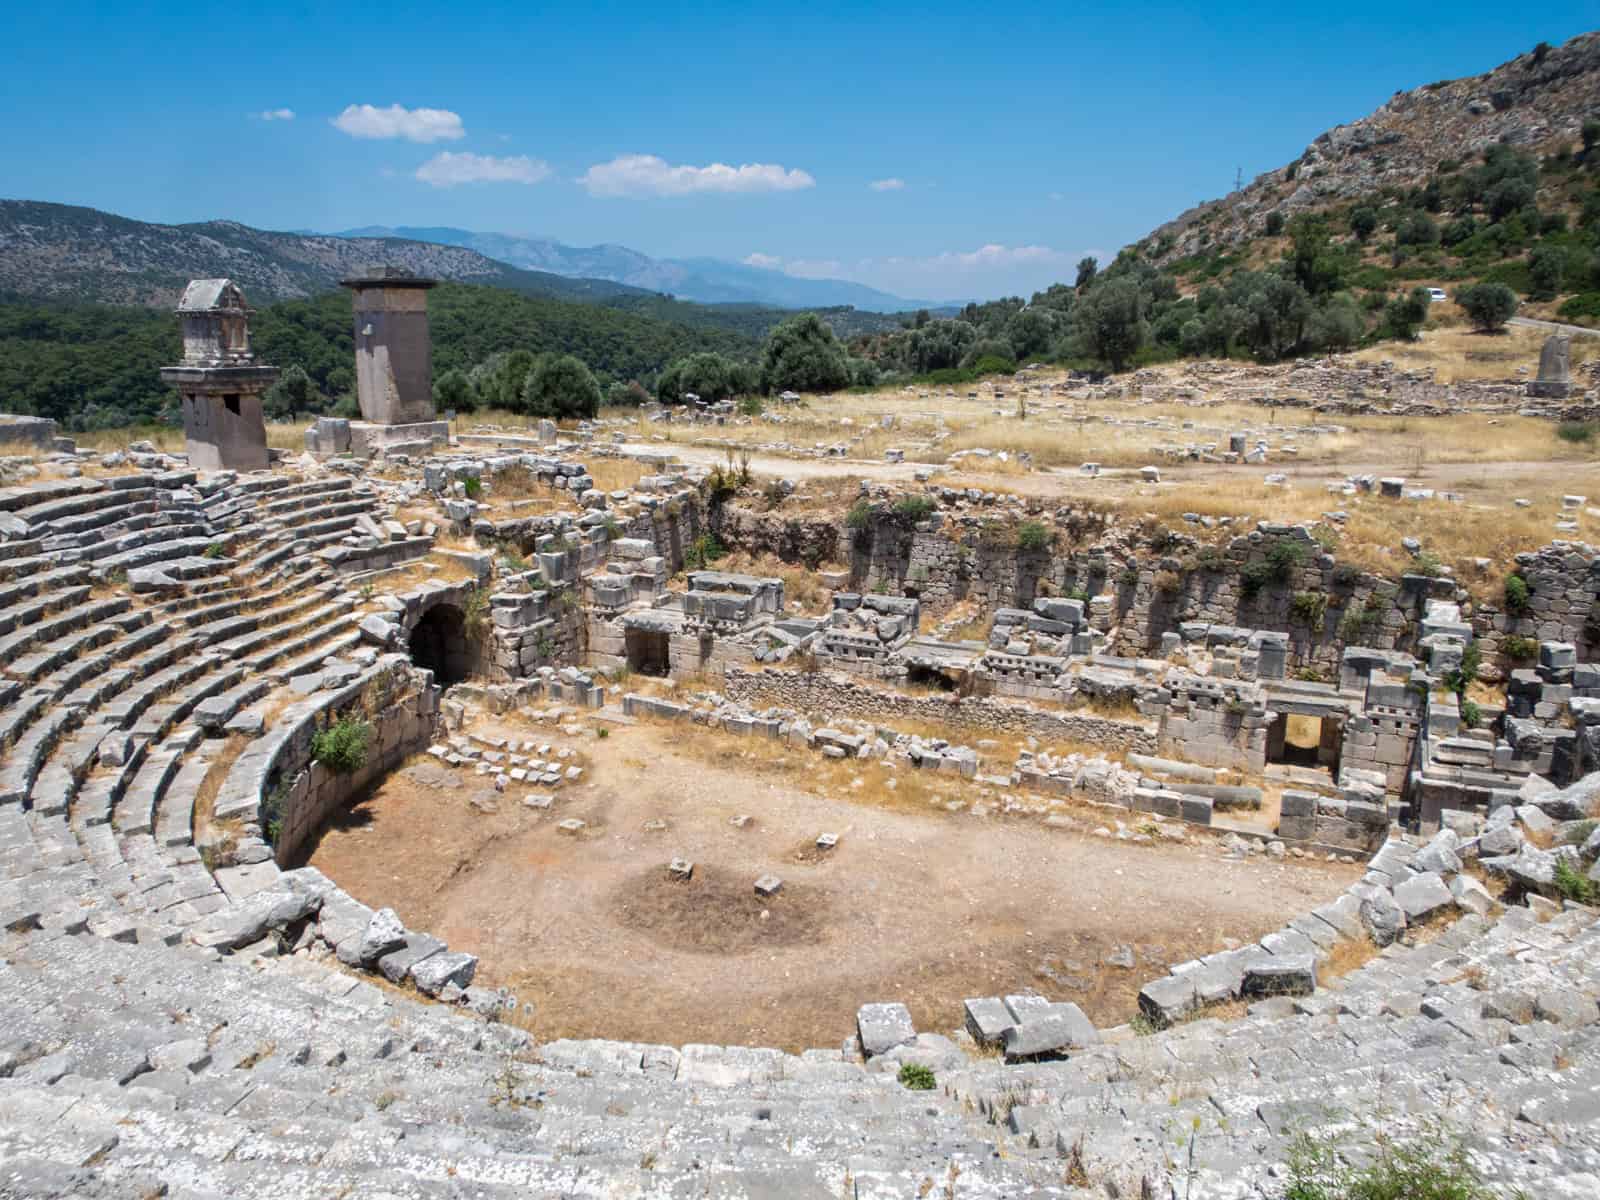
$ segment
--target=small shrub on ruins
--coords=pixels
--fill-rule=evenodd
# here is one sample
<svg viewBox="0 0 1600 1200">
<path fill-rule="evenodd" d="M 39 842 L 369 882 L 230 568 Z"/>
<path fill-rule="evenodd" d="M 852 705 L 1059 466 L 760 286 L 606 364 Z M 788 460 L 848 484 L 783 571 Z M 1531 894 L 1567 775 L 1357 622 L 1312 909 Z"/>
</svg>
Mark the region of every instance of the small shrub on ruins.
<svg viewBox="0 0 1600 1200">
<path fill-rule="evenodd" d="M 1154 583 L 1155 590 L 1162 595 L 1170 597 L 1179 594 L 1183 587 L 1183 578 L 1177 571 L 1163 570 L 1155 574 Z"/>
<path fill-rule="evenodd" d="M 1592 904 L 1600 899 L 1600 885 L 1589 879 L 1573 866 L 1565 856 L 1557 860 L 1554 870 L 1553 881 L 1555 887 L 1564 899 L 1581 904 Z"/>
<path fill-rule="evenodd" d="M 1593 441 L 1600 428 L 1600 422 L 1566 421 L 1557 425 L 1556 432 L 1559 439 L 1572 444 L 1586 444 Z"/>
<path fill-rule="evenodd" d="M 765 507 L 768 511 L 778 508 L 787 497 L 787 493 L 779 480 L 769 480 L 763 487 L 762 492 Z"/>
<path fill-rule="evenodd" d="M 737 407 L 740 414 L 749 417 L 758 417 L 762 414 L 764 407 L 763 402 L 760 396 L 751 394 L 742 398 L 738 401 Z"/>
<path fill-rule="evenodd" d="M 856 501 L 847 512 L 845 518 L 845 523 L 848 528 L 858 531 L 868 528 L 874 516 L 873 506 L 864 498 Z"/>
<path fill-rule="evenodd" d="M 338 774 L 351 774 L 365 766 L 372 729 L 366 722 L 349 718 L 340 718 L 312 736 L 312 759 Z"/>
<path fill-rule="evenodd" d="M 1127 588 L 1132 588 L 1137 586 L 1140 580 L 1140 574 L 1137 568 L 1131 565 L 1124 568 L 1118 575 L 1118 581 L 1121 586 Z"/>
<path fill-rule="evenodd" d="M 1039 551 L 1048 548 L 1052 540 L 1052 535 L 1048 527 L 1037 521 L 1024 521 L 1018 527 L 1016 537 L 1018 549 L 1024 551 Z"/>
<path fill-rule="evenodd" d="M 1512 614 L 1521 614 L 1527 609 L 1531 590 L 1525 578 L 1519 574 L 1513 573 L 1506 577 L 1504 585 L 1504 600 L 1506 611 Z"/>
<path fill-rule="evenodd" d="M 1428 551 L 1422 551 L 1416 555 L 1413 564 L 1413 572 L 1431 578 L 1439 578 L 1443 573 L 1443 565 L 1438 556 Z"/>
<path fill-rule="evenodd" d="M 279 780 L 264 796 L 260 810 L 263 830 L 268 843 L 275 846 L 281 832 L 282 820 L 288 797 L 288 787 L 285 781 Z"/>
<path fill-rule="evenodd" d="M 1313 665 L 1309 665 L 1298 669 L 1293 676 L 1300 681 L 1314 683 L 1324 683 L 1329 682 L 1327 673 L 1320 668 Z"/>
<path fill-rule="evenodd" d="M 487 631 L 489 620 L 489 596 L 484 588 L 474 588 L 466 594 L 463 606 L 463 630 L 471 639 L 481 639 Z"/>
<path fill-rule="evenodd" d="M 473 500 L 479 499 L 483 492 L 483 485 L 480 478 L 469 476 L 463 480 L 463 489 L 467 498 Z"/>
<path fill-rule="evenodd" d="M 1327 598 L 1325 593 L 1308 591 L 1295 594 L 1291 603 L 1291 615 L 1294 620 L 1313 629 L 1321 625 L 1326 613 Z"/>
<path fill-rule="evenodd" d="M 1459 667 L 1445 672 L 1443 678 L 1447 687 L 1459 696 L 1464 695 L 1469 685 L 1477 679 L 1482 657 L 1481 643 L 1473 642 L 1465 647 Z"/>
<path fill-rule="evenodd" d="M 1240 571 L 1240 582 L 1242 593 L 1246 599 L 1254 598 L 1272 579 L 1272 568 L 1263 560 L 1257 560 L 1246 564 Z"/>
<path fill-rule="evenodd" d="M 550 658 L 553 654 L 555 649 L 555 645 L 547 636 L 541 635 L 535 645 L 536 654 L 541 658 L 546 659 Z"/>
<path fill-rule="evenodd" d="M 1088 591 L 1082 587 L 1074 587 L 1069 590 L 1066 598 L 1086 603 L 1090 598 Z"/>
<path fill-rule="evenodd" d="M 1361 573 L 1359 569 L 1348 563 L 1339 563 L 1332 569 L 1331 579 L 1334 586 L 1340 588 L 1353 588 L 1359 580 Z"/>
<path fill-rule="evenodd" d="M 1266 561 L 1271 570 L 1273 580 L 1280 583 L 1287 582 L 1295 570 L 1302 566 L 1306 558 L 1306 551 L 1302 542 L 1291 540 L 1279 540 L 1267 551 Z"/>
<path fill-rule="evenodd" d="M 1198 570 L 1219 573 L 1227 569 L 1229 562 L 1226 553 L 1216 546 L 1210 545 L 1205 545 L 1200 547 L 1195 556 L 1195 565 Z"/>
<path fill-rule="evenodd" d="M 1480 706 L 1474 701 L 1463 698 L 1459 704 L 1460 717 L 1465 726 L 1470 729 L 1479 727 L 1482 720 L 1482 714 Z"/>
<path fill-rule="evenodd" d="M 212 543 L 207 546 L 203 552 L 204 557 L 214 560 L 223 558 L 226 553 L 226 549 L 222 543 Z"/>
<path fill-rule="evenodd" d="M 929 497 L 922 495 L 906 495 L 897 499 L 893 506 L 893 511 L 898 518 L 907 523 L 914 524 L 927 519 L 937 508 L 936 503 Z"/>
<path fill-rule="evenodd" d="M 1438 1134 L 1403 1143 L 1383 1136 L 1370 1137 L 1348 1158 L 1336 1142 L 1303 1134 L 1294 1140 L 1288 1154 L 1288 1185 L 1283 1200 L 1494 1200 L 1495 1193 L 1483 1185 L 1462 1144 Z"/>
<path fill-rule="evenodd" d="M 901 1065 L 898 1075 L 898 1081 L 904 1087 L 910 1090 L 933 1090 L 936 1085 L 935 1073 L 925 1065 L 907 1062 Z"/>
<path fill-rule="evenodd" d="M 725 555 L 726 551 L 713 533 L 705 533 L 695 539 L 685 552 L 684 564 L 687 569 L 704 569 Z"/>
<path fill-rule="evenodd" d="M 602 726 L 596 729 L 596 735 L 598 739 L 607 739 L 610 735 L 610 731 L 608 727 Z"/>
</svg>

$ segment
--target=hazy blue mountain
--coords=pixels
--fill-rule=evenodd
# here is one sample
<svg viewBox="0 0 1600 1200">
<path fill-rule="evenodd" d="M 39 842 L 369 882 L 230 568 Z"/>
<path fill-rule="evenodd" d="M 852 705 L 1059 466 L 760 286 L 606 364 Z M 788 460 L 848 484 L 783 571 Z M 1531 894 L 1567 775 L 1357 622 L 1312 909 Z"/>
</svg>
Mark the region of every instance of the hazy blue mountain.
<svg viewBox="0 0 1600 1200">
<path fill-rule="evenodd" d="M 936 302 L 899 297 L 862 284 L 836 279 L 801 279 L 773 270 L 710 258 L 655 259 L 621 245 L 572 246 L 549 239 L 479 232 L 447 227 L 365 227 L 342 231 L 335 236 L 357 238 L 384 237 L 459 246 L 522 269 L 567 276 L 603 279 L 703 303 L 749 303 L 799 308 L 850 306 L 867 311 L 890 312 L 957 306 L 963 301 Z"/>
</svg>

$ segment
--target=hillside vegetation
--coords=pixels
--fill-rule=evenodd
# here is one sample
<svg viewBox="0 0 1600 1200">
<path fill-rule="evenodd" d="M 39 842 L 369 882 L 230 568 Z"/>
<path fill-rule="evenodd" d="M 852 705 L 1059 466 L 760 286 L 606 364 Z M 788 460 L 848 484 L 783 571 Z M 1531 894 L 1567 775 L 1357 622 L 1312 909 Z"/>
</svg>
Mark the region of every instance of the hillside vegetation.
<svg viewBox="0 0 1600 1200">
<path fill-rule="evenodd" d="M 71 304 L 0 303 L 0 410 L 55 418 L 69 429 L 97 429 L 158 420 L 175 395 L 158 380 L 158 369 L 180 358 L 178 323 L 170 312 L 143 308 Z M 669 361 L 688 354 L 714 351 L 740 360 L 753 358 L 757 339 L 714 326 L 690 327 L 603 306 L 529 297 L 498 288 L 446 283 L 429 294 L 436 379 L 456 368 L 467 370 L 499 352 L 515 349 L 577 355 L 595 372 L 601 384 L 655 376 Z M 340 292 L 263 306 L 252 320 L 252 342 L 259 361 L 303 369 L 313 387 L 310 402 L 297 407 L 300 412 L 330 411 L 354 390 L 353 322 L 349 295 Z"/>
<path fill-rule="evenodd" d="M 1600 33 L 1590 33 L 1556 48 L 1543 44 L 1485 74 L 1399 92 L 1373 115 L 1323 133 L 1292 163 L 1260 176 L 1238 192 L 1191 209 L 1130 248 L 1141 258 L 1174 273 L 1185 290 L 1195 290 L 1283 256 L 1296 230 L 1320 221 L 1344 281 L 1364 292 L 1396 291 L 1421 282 L 1453 292 L 1477 282 L 1509 285 L 1536 315 L 1590 323 L 1600 316 L 1600 147 Z"/>
</svg>

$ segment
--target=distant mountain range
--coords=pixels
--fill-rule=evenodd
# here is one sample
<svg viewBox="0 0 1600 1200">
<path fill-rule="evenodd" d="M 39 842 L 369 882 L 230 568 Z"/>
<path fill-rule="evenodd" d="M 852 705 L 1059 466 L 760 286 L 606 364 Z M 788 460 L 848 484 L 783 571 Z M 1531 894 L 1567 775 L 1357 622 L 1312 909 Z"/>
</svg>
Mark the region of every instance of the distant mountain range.
<svg viewBox="0 0 1600 1200">
<path fill-rule="evenodd" d="M 327 292 L 341 279 L 381 264 L 398 265 L 420 274 L 453 281 L 499 286 L 530 295 L 563 300 L 596 302 L 650 298 L 651 292 L 615 282 L 527 270 L 493 259 L 467 247 L 420 240 L 359 238 L 262 231 L 228 220 L 174 226 L 146 223 L 84 207 L 30 201 L 0 200 L 0 297 L 83 301 L 163 307 L 175 302 L 189 278 L 228 277 L 239 283 L 252 303 L 303 298 Z"/>
<path fill-rule="evenodd" d="M 709 258 L 655 259 L 624 246 L 605 244 L 589 247 L 574 247 L 550 239 L 477 232 L 447 227 L 369 227 L 341 231 L 336 236 L 348 238 L 398 238 L 410 241 L 463 247 L 516 267 L 563 276 L 606 280 L 702 303 L 747 303 L 794 308 L 849 306 L 878 313 L 960 307 L 965 301 L 930 301 L 904 298 L 846 280 L 798 278 L 779 271 Z"/>
</svg>

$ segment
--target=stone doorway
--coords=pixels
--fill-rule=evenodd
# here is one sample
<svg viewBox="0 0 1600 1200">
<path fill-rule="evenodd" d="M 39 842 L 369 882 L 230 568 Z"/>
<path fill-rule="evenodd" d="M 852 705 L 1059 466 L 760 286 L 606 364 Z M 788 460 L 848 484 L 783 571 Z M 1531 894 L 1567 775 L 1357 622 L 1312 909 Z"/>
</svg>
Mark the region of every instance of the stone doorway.
<svg viewBox="0 0 1600 1200">
<path fill-rule="evenodd" d="M 1301 713 L 1281 712 L 1269 729 L 1266 761 L 1314 769 L 1323 769 L 1336 773 L 1341 756 L 1344 722 L 1339 716 L 1326 713 L 1320 716 Z"/>
<path fill-rule="evenodd" d="M 433 671 L 437 684 L 447 687 L 468 678 L 472 661 L 471 647 L 466 633 L 464 613 L 454 605 L 442 603 L 434 606 L 424 614 L 412 632 L 409 642 L 409 655 L 416 666 Z"/>
<path fill-rule="evenodd" d="M 670 673 L 670 641 L 668 632 L 632 627 L 625 628 L 625 650 L 629 669 L 638 674 L 655 677 L 667 677 Z"/>
</svg>

